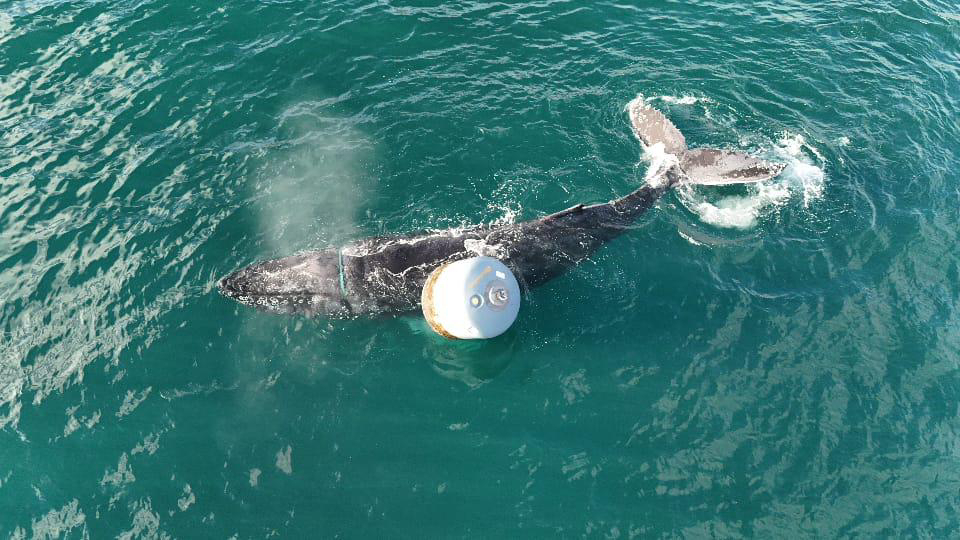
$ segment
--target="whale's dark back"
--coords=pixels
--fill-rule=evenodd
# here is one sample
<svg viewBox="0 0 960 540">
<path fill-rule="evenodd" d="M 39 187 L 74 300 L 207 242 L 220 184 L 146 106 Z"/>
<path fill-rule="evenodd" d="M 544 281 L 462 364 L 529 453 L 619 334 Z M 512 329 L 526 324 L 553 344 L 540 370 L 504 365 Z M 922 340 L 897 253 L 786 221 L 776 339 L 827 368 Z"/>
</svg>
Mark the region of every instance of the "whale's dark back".
<svg viewBox="0 0 960 540">
<path fill-rule="evenodd" d="M 623 198 L 610 203 L 588 206 L 578 205 L 567 210 L 535 220 L 515 224 L 448 231 L 427 235 L 370 239 L 344 249 L 344 265 L 347 287 L 346 299 L 355 314 L 402 312 L 418 309 L 422 287 L 431 272 L 443 264 L 482 254 L 500 258 L 514 273 L 524 288 L 536 287 L 564 273 L 593 254 L 601 246 L 629 229 L 638 217 L 660 197 L 667 187 L 653 188 L 646 186 Z"/>
<path fill-rule="evenodd" d="M 342 248 L 310 252 L 254 264 L 225 277 L 219 285 L 223 293 L 239 301 L 265 310 L 289 313 L 322 314 L 334 317 L 401 313 L 418 310 L 422 287 L 430 273 L 443 264 L 482 254 L 497 257 L 512 269 L 523 287 L 532 288 L 555 278 L 590 256 L 600 247 L 623 232 L 668 189 L 669 184 L 656 188 L 645 186 L 625 197 L 609 203 L 587 206 L 578 205 L 567 210 L 535 220 L 519 223 L 448 230 L 427 234 L 368 238 Z"/>
</svg>

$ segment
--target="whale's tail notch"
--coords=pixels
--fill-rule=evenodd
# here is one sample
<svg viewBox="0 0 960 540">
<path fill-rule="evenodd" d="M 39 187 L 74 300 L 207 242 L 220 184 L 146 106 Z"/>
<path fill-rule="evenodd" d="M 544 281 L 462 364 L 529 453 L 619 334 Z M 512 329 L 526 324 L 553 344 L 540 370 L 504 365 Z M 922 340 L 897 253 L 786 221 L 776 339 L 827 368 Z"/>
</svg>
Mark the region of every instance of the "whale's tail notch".
<svg viewBox="0 0 960 540">
<path fill-rule="evenodd" d="M 662 145 L 664 153 L 675 155 L 682 173 L 680 182 L 701 185 L 723 185 L 753 183 L 772 178 L 781 173 L 786 165 L 778 163 L 771 163 L 744 153 L 721 149 L 703 148 L 689 149 L 683 135 L 669 119 L 659 111 L 650 106 L 639 96 L 627 104 L 627 111 L 636 137 L 646 146 Z"/>
</svg>

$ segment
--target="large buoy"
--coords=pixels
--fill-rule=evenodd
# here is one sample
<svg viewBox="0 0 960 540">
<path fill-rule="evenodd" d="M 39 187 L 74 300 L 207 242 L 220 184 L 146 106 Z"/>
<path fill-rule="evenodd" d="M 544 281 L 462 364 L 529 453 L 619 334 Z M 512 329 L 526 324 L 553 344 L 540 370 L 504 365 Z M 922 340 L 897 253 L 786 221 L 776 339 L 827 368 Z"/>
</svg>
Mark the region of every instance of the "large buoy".
<svg viewBox="0 0 960 540">
<path fill-rule="evenodd" d="M 499 260 L 490 257 L 480 256 L 444 264 L 433 271 L 426 280 L 421 296 L 423 313 L 431 328 L 442 336 L 453 339 L 482 339 L 495 337 L 506 331 L 516 319 L 520 304 L 520 290 L 516 279 L 511 271 Z"/>
</svg>

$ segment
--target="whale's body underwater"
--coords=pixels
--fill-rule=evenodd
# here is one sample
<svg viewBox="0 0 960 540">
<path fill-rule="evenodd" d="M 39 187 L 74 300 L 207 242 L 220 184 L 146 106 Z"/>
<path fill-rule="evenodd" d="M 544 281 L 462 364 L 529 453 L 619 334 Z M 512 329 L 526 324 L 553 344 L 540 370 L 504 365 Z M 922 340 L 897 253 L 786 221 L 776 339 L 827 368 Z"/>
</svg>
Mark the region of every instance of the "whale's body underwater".
<svg viewBox="0 0 960 540">
<path fill-rule="evenodd" d="M 647 146 L 662 145 L 664 153 L 674 156 L 657 174 L 659 182 L 648 184 L 623 197 L 604 204 L 580 205 L 532 221 L 491 226 L 487 225 L 416 235 L 367 238 L 343 247 L 326 249 L 257 263 L 232 273 L 219 283 L 222 293 L 239 301 L 269 311 L 343 317 L 410 312 L 419 308 L 422 287 L 431 272 L 443 264 L 483 253 L 494 254 L 513 270 L 522 285 L 534 287 L 558 276 L 588 257 L 604 244 L 622 234 L 667 191 L 681 183 L 716 185 L 758 182 L 778 175 L 784 166 L 740 153 L 710 148 L 688 149 L 683 135 L 664 115 L 637 98 L 627 108 L 635 135 Z"/>
</svg>

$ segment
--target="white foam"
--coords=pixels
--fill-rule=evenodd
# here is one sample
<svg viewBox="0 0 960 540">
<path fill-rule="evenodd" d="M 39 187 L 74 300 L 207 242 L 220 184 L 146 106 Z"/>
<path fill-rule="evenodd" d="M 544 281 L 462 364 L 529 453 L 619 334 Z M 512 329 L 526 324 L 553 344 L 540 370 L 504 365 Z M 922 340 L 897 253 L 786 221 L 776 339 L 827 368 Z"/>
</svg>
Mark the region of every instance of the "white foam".
<svg viewBox="0 0 960 540">
<path fill-rule="evenodd" d="M 659 100 L 663 102 L 681 105 L 692 105 L 698 103 L 713 103 L 709 98 L 686 95 L 684 96 L 677 96 L 663 95 L 650 98 L 653 100 Z"/>
<path fill-rule="evenodd" d="M 743 196 L 728 196 L 712 202 L 698 195 L 689 195 L 694 190 L 684 190 L 682 198 L 694 212 L 698 214 L 701 220 L 712 225 L 725 228 L 749 229 L 755 226 L 758 220 L 767 210 L 783 205 L 791 195 L 788 188 L 780 183 L 769 184 L 760 183 L 755 186 L 756 193 Z"/>
<path fill-rule="evenodd" d="M 677 230 L 678 234 L 684 239 L 688 241 L 691 244 L 697 246 L 701 246 L 704 244 L 703 243 L 696 240 L 692 237 L 686 234 L 681 230 Z"/>
<path fill-rule="evenodd" d="M 520 212 L 520 208 L 513 208 L 505 204 L 492 204 L 488 204 L 488 209 L 495 213 L 499 213 L 501 215 L 493 221 L 492 225 L 496 226 L 505 225 L 516 223 L 516 220 Z"/>
<path fill-rule="evenodd" d="M 4 13 L 0 13 L 0 38 L 5 37 L 5 33 L 6 34 L 10 33 L 14 26 L 14 21 L 13 17 L 8 14 Z"/>
<path fill-rule="evenodd" d="M 802 193 L 804 206 L 808 207 L 812 201 L 822 196 L 826 177 L 825 173 L 821 166 L 826 160 L 817 148 L 807 143 L 803 135 L 784 133 L 774 152 L 777 156 L 787 162 L 787 167 L 776 180 L 786 183 L 790 187 Z M 810 153 L 816 160 L 810 159 Z"/>
<path fill-rule="evenodd" d="M 704 222 L 717 227 L 744 229 L 754 228 L 761 218 L 774 212 L 796 197 L 800 197 L 805 208 L 823 195 L 826 176 L 821 166 L 825 161 L 824 156 L 801 135 L 786 133 L 766 152 L 761 152 L 762 156 L 771 161 L 786 163 L 784 171 L 775 178 L 747 186 L 748 194 L 716 198 L 716 188 L 706 186 L 684 185 L 679 191 L 681 202 Z M 655 152 L 652 157 L 650 170 L 655 170 L 657 156 Z"/>
<path fill-rule="evenodd" d="M 499 244 L 488 244 L 485 239 L 464 239 L 464 249 L 468 252 L 472 253 L 477 256 L 485 256 L 500 259 L 505 259 L 508 254 L 504 246 Z"/>
<path fill-rule="evenodd" d="M 644 152 L 643 159 L 649 162 L 649 166 L 645 174 L 644 179 L 645 183 L 653 187 L 659 187 L 666 179 L 665 172 L 671 167 L 679 163 L 676 155 L 666 152 L 663 143 L 656 143 L 656 144 L 644 147 Z"/>
</svg>

